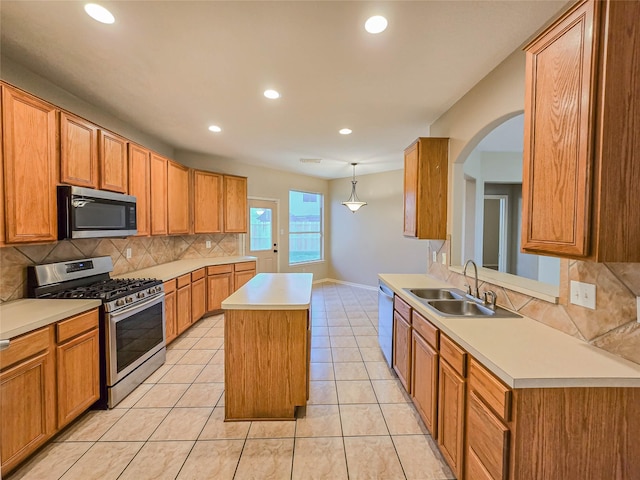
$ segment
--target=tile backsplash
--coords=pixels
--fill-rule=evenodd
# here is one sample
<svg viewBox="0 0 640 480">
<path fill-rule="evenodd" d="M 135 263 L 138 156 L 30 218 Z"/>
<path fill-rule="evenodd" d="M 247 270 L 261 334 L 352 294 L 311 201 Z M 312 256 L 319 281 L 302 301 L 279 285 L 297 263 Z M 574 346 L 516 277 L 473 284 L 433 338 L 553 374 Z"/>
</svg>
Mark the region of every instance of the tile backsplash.
<svg viewBox="0 0 640 480">
<path fill-rule="evenodd" d="M 203 235 L 149 237 L 133 237 L 122 239 L 96 239 L 66 240 L 49 244 L 16 246 L 0 248 L 0 303 L 26 297 L 26 266 L 32 265 L 102 256 L 111 256 L 114 266 L 113 276 L 176 260 L 190 258 L 232 256 L 241 255 L 241 242 L 239 234 L 211 234 Z M 131 258 L 126 259 L 126 250 L 131 248 Z M 211 248 L 206 248 L 206 241 L 211 241 Z"/>
<path fill-rule="evenodd" d="M 640 324 L 637 320 L 636 296 L 640 296 L 640 263 L 614 263 L 608 264 L 571 260 L 561 260 L 560 299 L 557 305 L 485 282 L 481 283 L 481 290 L 490 289 L 496 291 L 498 295 L 497 303 L 501 305 L 609 352 L 640 364 Z M 449 256 L 449 241 L 430 241 L 428 256 L 429 261 L 428 273 L 436 277 L 462 288 L 466 282 L 463 275 L 451 271 L 445 266 L 431 261 L 432 252 L 446 252 Z M 596 284 L 596 309 L 592 310 L 569 303 L 569 286 L 571 280 Z"/>
</svg>

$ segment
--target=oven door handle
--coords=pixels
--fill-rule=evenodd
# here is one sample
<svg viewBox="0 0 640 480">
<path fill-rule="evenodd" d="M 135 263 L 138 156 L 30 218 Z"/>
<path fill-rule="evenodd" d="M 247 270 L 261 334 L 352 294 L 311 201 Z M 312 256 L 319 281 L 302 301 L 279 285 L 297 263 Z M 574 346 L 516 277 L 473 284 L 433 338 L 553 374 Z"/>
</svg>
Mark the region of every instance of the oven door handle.
<svg viewBox="0 0 640 480">
<path fill-rule="evenodd" d="M 131 312 L 140 310 L 146 307 L 159 302 L 159 299 L 165 296 L 164 292 L 160 294 L 150 298 L 142 303 L 136 303 L 124 309 L 115 311 L 109 312 L 109 315 L 112 320 L 118 317 L 124 316 Z"/>
</svg>

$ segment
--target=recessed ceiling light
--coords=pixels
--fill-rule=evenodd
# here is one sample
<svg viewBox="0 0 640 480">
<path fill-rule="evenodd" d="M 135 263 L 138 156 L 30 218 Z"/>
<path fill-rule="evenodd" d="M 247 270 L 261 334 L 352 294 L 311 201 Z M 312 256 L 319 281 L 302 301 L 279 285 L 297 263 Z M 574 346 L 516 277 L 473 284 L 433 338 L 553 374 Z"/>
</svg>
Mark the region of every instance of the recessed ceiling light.
<svg viewBox="0 0 640 480">
<path fill-rule="evenodd" d="M 222 131 L 222 130 L 219 126 L 215 125 L 212 125 L 208 127 L 208 129 L 209 131 L 217 133 Z"/>
<path fill-rule="evenodd" d="M 90 3 L 85 5 L 84 9 L 87 14 L 97 21 L 106 24 L 112 24 L 116 21 L 114 17 L 106 8 L 96 4 Z"/>
<path fill-rule="evenodd" d="M 352 130 L 348 128 L 344 128 L 340 130 L 339 129 L 339 133 L 343 135 L 348 135 L 352 133 Z"/>
<path fill-rule="evenodd" d="M 271 89 L 269 89 L 264 91 L 264 96 L 267 98 L 272 99 L 276 99 L 280 98 L 280 94 L 278 91 Z"/>
<path fill-rule="evenodd" d="M 365 23 L 365 27 L 366 31 L 373 34 L 377 34 L 383 32 L 387 27 L 388 23 L 386 18 L 382 16 L 371 16 Z"/>
</svg>

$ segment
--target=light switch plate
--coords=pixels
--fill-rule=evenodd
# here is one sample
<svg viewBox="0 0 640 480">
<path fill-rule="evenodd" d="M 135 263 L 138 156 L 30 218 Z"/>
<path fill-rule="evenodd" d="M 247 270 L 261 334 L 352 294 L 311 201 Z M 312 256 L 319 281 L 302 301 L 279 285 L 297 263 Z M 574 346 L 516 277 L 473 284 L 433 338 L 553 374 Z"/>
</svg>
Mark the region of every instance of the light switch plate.
<svg viewBox="0 0 640 480">
<path fill-rule="evenodd" d="M 447 263 L 447 256 L 446 252 L 443 252 L 441 256 L 441 261 L 443 265 L 446 265 Z"/>
<path fill-rule="evenodd" d="M 206 248 L 211 248 L 211 242 L 210 240 L 206 240 Z"/>
<path fill-rule="evenodd" d="M 432 262 L 434 262 L 434 264 L 437 260 L 437 253 L 438 252 L 434 251 L 432 253 Z"/>
<path fill-rule="evenodd" d="M 570 284 L 570 303 L 578 305 L 594 310 L 596 307 L 596 288 L 594 284 L 584 283 L 583 282 L 571 281 Z"/>
<path fill-rule="evenodd" d="M 132 252 L 131 248 L 127 248 L 126 251 L 126 259 L 130 259 L 132 256 Z"/>
</svg>

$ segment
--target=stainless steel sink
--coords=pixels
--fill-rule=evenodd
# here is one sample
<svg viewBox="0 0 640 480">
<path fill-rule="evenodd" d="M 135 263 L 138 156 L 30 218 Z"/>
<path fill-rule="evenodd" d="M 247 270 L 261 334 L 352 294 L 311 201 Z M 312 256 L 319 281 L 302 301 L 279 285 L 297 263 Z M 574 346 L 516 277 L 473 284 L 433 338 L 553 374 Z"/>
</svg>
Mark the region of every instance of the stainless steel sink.
<svg viewBox="0 0 640 480">
<path fill-rule="evenodd" d="M 456 289 L 440 289 L 424 288 L 420 289 L 416 288 L 417 289 L 405 289 L 409 292 L 415 296 L 421 299 L 460 299 L 464 297 L 464 292 Z"/>
<path fill-rule="evenodd" d="M 433 300 L 426 302 L 426 305 L 432 308 L 440 315 L 448 317 L 464 317 L 468 316 L 477 317 L 508 318 L 522 318 L 517 314 L 497 306 L 493 307 L 486 306 L 474 300 L 459 299 L 457 300 Z"/>
</svg>

